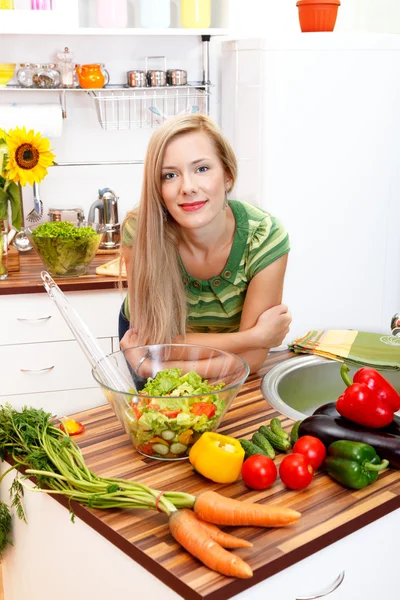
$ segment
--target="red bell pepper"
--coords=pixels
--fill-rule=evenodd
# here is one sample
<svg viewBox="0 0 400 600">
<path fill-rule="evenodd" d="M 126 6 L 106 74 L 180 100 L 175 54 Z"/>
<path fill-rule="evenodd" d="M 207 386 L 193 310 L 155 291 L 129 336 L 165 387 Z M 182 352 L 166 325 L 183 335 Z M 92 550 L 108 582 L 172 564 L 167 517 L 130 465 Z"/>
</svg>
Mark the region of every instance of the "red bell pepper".
<svg viewBox="0 0 400 600">
<path fill-rule="evenodd" d="M 380 428 L 384 427 L 393 421 L 396 406 L 400 407 L 400 397 L 394 388 L 376 371 L 370 368 L 363 368 L 356 372 L 353 381 L 348 374 L 349 370 L 347 365 L 343 364 L 341 368 L 341 377 L 348 387 L 336 402 L 336 410 L 344 417 L 363 426 L 373 428 Z M 397 406 L 396 395 L 399 396 Z"/>
<path fill-rule="evenodd" d="M 397 391 L 379 372 L 374 369 L 366 367 L 363 367 L 356 372 L 353 378 L 353 383 L 364 383 L 372 390 L 379 399 L 389 404 L 394 411 L 400 410 L 400 395 Z"/>
</svg>

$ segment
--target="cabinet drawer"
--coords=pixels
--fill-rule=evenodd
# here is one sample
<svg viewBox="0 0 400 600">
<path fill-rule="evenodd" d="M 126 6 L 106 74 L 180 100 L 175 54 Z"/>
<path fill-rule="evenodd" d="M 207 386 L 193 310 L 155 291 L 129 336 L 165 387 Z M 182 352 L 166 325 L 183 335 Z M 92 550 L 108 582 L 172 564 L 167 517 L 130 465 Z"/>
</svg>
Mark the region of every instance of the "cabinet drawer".
<svg viewBox="0 0 400 600">
<path fill-rule="evenodd" d="M 250 590 L 252 600 L 278 599 L 283 600 L 307 600 L 317 598 L 329 600 L 376 600 L 381 597 L 390 600 L 398 597 L 398 576 L 394 561 L 400 551 L 400 541 L 394 532 L 399 531 L 400 523 L 400 508 L 319 551 L 307 558 L 263 581 Z M 247 600 L 250 594 L 246 591 L 235 596 L 235 600 Z M 344 571 L 344 578 L 340 581 L 337 577 Z M 378 577 L 371 577 L 372 571 L 378 573 Z"/>
<path fill-rule="evenodd" d="M 48 343 L 4 346 L 0 347 L 1 398 L 8 395 L 23 394 L 52 391 L 96 387 L 91 371 L 91 365 L 76 341 L 64 341 Z M 106 354 L 111 353 L 111 338 L 98 340 L 99 345 Z"/>
<path fill-rule="evenodd" d="M 100 387 L 101 386 L 74 390 L 66 390 L 51 392 L 20 394 L 0 397 L 0 403 L 7 403 L 17 410 L 21 410 L 25 406 L 31 407 L 37 409 L 42 409 L 50 413 L 55 416 L 62 417 L 105 404 L 107 401 Z"/>
<path fill-rule="evenodd" d="M 0 345 L 42 342 L 74 339 L 73 335 L 57 307 L 46 293 L 35 294 L 0 296 L 1 313 L 7 315 L 7 320 L 3 321 L 0 336 Z M 118 317 L 120 306 L 123 300 L 123 294 L 117 290 L 97 290 L 93 291 L 71 292 L 65 294 L 68 302 L 95 337 L 112 337 L 118 334 Z"/>
</svg>

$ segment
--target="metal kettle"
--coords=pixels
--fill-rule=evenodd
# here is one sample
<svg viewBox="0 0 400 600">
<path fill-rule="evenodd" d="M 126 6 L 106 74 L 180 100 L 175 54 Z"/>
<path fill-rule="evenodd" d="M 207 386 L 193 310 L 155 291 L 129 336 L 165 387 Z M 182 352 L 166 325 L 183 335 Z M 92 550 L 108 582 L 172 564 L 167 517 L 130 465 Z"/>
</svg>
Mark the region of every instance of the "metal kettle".
<svg viewBox="0 0 400 600">
<path fill-rule="evenodd" d="M 98 210 L 98 223 L 104 225 L 105 229 L 103 240 L 100 245 L 100 248 L 105 249 L 117 249 L 120 245 L 120 225 L 118 221 L 118 198 L 114 191 L 109 188 L 105 188 L 103 189 L 99 189 L 99 198 L 91 206 L 89 210 L 88 217 L 88 222 L 96 222 L 95 217 L 95 211 Z"/>
</svg>

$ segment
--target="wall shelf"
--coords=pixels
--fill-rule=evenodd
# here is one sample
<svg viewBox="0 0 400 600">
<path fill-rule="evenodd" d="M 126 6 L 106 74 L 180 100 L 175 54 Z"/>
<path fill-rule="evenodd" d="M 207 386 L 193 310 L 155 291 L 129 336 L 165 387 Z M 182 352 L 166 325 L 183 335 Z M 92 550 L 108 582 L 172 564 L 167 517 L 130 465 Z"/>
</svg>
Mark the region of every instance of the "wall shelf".
<svg viewBox="0 0 400 600">
<path fill-rule="evenodd" d="M 159 37 L 166 36 L 199 36 L 203 35 L 220 36 L 228 35 L 228 30 L 221 28 L 199 29 L 169 28 L 171 29 L 146 29 L 140 28 L 110 29 L 88 28 L 71 29 L 61 28 L 32 31 L 32 28 L 19 28 L 19 30 L 5 30 L 0 23 L 0 34 L 25 35 L 47 35 L 90 36 L 155 36 Z"/>
<path fill-rule="evenodd" d="M 198 81 L 181 86 L 150 87 L 142 88 L 133 88 L 126 85 L 111 85 L 98 89 L 68 88 L 53 88 L 49 89 L 35 88 L 25 88 L 21 86 L 10 85 L 0 89 L 0 91 L 19 92 L 41 92 L 53 94 L 57 92 L 62 111 L 63 119 L 67 118 L 67 95 L 71 93 L 86 93 L 93 99 L 99 123 L 103 130 L 116 130 L 142 128 L 155 128 L 168 118 L 181 113 L 192 114 L 208 112 L 208 100 L 211 84 L 205 84 Z"/>
</svg>

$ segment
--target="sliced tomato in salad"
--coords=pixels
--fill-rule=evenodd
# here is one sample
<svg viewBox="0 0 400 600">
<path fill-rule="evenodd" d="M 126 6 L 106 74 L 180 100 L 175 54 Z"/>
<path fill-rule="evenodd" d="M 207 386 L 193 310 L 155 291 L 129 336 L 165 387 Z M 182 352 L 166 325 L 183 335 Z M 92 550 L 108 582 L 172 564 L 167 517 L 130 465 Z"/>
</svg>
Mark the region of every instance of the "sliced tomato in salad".
<svg viewBox="0 0 400 600">
<path fill-rule="evenodd" d="M 132 402 L 131 403 L 131 407 L 134 413 L 137 420 L 139 420 L 141 418 L 142 414 L 138 408 L 137 405 Z"/>
<path fill-rule="evenodd" d="M 216 411 L 216 407 L 214 404 L 206 402 L 197 402 L 199 403 L 194 403 L 191 408 L 191 413 L 195 415 L 201 416 L 204 415 L 208 418 L 212 418 L 214 415 Z"/>
<path fill-rule="evenodd" d="M 183 411 L 179 410 L 170 410 L 165 409 L 160 411 L 160 413 L 161 413 L 167 417 L 172 419 L 177 417 L 177 415 Z"/>
</svg>

